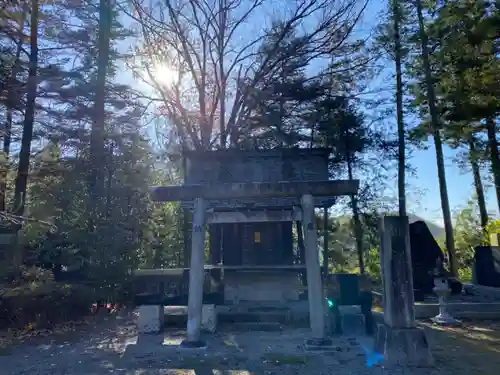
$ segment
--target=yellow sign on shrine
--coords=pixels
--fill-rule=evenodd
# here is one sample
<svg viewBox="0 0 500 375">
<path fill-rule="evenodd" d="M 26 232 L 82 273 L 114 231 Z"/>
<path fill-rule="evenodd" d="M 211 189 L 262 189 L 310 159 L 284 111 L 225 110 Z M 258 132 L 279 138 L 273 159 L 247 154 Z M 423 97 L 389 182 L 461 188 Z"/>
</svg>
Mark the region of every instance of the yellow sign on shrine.
<svg viewBox="0 0 500 375">
<path fill-rule="evenodd" d="M 259 232 L 254 232 L 254 243 L 261 243 L 261 233 Z"/>
</svg>

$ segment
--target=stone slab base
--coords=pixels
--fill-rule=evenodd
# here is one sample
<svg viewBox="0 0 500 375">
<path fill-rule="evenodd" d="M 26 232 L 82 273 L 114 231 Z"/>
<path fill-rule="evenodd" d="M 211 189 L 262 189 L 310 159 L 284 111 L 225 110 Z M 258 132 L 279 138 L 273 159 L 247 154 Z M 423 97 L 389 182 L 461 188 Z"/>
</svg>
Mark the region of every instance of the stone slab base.
<svg viewBox="0 0 500 375">
<path fill-rule="evenodd" d="M 138 312 L 138 329 L 139 333 L 158 333 L 162 332 L 163 328 L 164 320 L 164 310 L 163 306 L 156 306 L 144 305 L 139 307 Z"/>
<path fill-rule="evenodd" d="M 460 326 L 461 324 L 462 323 L 449 314 L 446 313 L 442 314 L 441 313 L 431 319 L 433 322 L 435 324 L 443 326 Z"/>
<path fill-rule="evenodd" d="M 262 302 L 276 302 L 285 303 L 288 301 L 298 301 L 301 287 L 301 282 L 297 273 L 277 270 L 264 271 L 260 270 L 255 272 L 245 271 L 226 273 L 224 275 L 224 298 L 226 304 L 237 304 L 241 301 Z"/>
<path fill-rule="evenodd" d="M 378 327 L 375 340 L 375 352 L 383 355 L 384 359 L 383 363 L 385 367 L 398 365 L 409 366 L 429 366 L 433 365 L 433 359 L 428 341 L 425 333 L 422 329 L 416 328 L 407 328 L 403 329 L 391 328 L 384 324 L 379 324 Z"/>
<path fill-rule="evenodd" d="M 338 346 L 334 345 L 334 341 L 330 339 L 307 339 L 304 345 L 304 349 L 307 351 L 336 351 Z"/>
<path fill-rule="evenodd" d="M 204 340 L 193 341 L 183 340 L 179 346 L 179 349 L 192 350 L 204 350 L 207 348 L 207 344 Z"/>
</svg>

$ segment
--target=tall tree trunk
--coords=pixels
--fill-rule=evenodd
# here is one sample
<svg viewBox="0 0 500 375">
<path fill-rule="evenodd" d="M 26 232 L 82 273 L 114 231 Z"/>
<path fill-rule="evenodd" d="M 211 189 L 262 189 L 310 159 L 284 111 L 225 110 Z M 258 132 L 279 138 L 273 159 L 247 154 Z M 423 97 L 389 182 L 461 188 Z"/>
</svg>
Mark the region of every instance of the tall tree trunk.
<svg viewBox="0 0 500 375">
<path fill-rule="evenodd" d="M 91 217 L 99 216 L 98 214 L 101 201 L 104 191 L 104 167 L 101 162 L 105 159 L 104 139 L 105 137 L 105 94 L 107 70 L 109 62 L 110 40 L 112 18 L 111 7 L 111 0 L 100 0 L 99 7 L 98 57 L 97 66 L 97 74 L 95 90 L 93 121 L 90 139 L 90 165 L 88 186 L 90 198 L 90 203 L 93 213 Z M 89 227 L 93 227 L 93 223 L 89 223 Z"/>
<path fill-rule="evenodd" d="M 355 236 L 359 265 L 360 270 L 360 274 L 364 274 L 364 257 L 362 231 L 361 223 L 360 219 L 359 214 L 358 204 L 356 195 L 351 195 L 351 205 L 353 213 L 354 234 Z M 353 180 L 352 160 L 350 156 L 348 156 L 347 161 L 348 172 L 348 176 L 349 180 Z"/>
<path fill-rule="evenodd" d="M 3 136 L 3 152 L 5 161 L 5 165 L 0 172 L 0 211 L 6 211 L 6 205 L 7 177 L 8 174 L 10 149 L 12 136 L 13 108 L 16 104 L 16 90 L 18 89 L 17 76 L 21 67 L 21 61 L 20 57 L 22 50 L 24 33 L 24 29 L 27 13 L 26 7 L 24 7 L 18 25 L 18 32 L 16 50 L 14 64 L 12 68 L 8 83 L 6 118 L 5 128 Z"/>
<path fill-rule="evenodd" d="M 112 200 L 113 179 L 114 169 L 114 146 L 116 145 L 112 141 L 109 147 L 107 167 L 107 171 L 106 194 L 106 198 L 105 205 L 106 209 L 105 212 L 106 218 L 111 218 Z"/>
<path fill-rule="evenodd" d="M 223 150 L 227 147 L 227 131 L 225 121 L 225 112 L 226 108 L 225 104 L 226 96 L 226 76 L 224 63 L 225 39 L 225 35 L 227 20 L 227 5 L 225 0 L 219 0 L 219 20 L 218 51 L 220 82 L 220 101 L 219 106 L 220 112 L 219 117 L 220 115 L 220 145 Z"/>
<path fill-rule="evenodd" d="M 417 10 L 423 65 L 429 110 L 431 118 L 431 124 L 435 147 L 441 202 L 446 238 L 446 248 L 450 265 L 450 270 L 454 277 L 458 275 L 457 266 L 455 256 L 454 237 L 447 188 L 442 141 L 440 133 L 440 122 L 436 106 L 436 99 L 430 65 L 428 46 L 428 37 L 425 28 L 421 0 L 416 0 L 415 3 Z"/>
<path fill-rule="evenodd" d="M 488 223 L 488 216 L 485 199 L 483 186 L 480 173 L 480 169 L 477 157 L 475 146 L 475 140 L 473 136 L 471 136 L 468 142 L 469 148 L 469 160 L 471 165 L 474 182 L 478 203 L 480 215 L 481 226 L 484 230 Z"/>
<path fill-rule="evenodd" d="M 31 0 L 31 7 L 30 34 L 30 45 L 29 68 L 28 76 L 26 105 L 21 144 L 18 169 L 15 185 L 14 202 L 12 212 L 16 215 L 22 216 L 24 214 L 29 168 L 35 113 L 35 103 L 37 95 L 37 91 L 38 81 L 37 77 L 38 59 L 38 37 L 37 37 L 39 17 L 39 5 L 38 0 Z"/>
<path fill-rule="evenodd" d="M 323 271 L 324 279 L 326 280 L 328 276 L 329 270 L 329 238 L 328 233 L 329 235 L 328 226 L 329 228 L 328 212 L 328 208 L 324 206 L 323 211 L 324 209 L 323 216 Z"/>
<path fill-rule="evenodd" d="M 399 211 L 399 216 L 406 216 L 405 174 L 405 135 L 403 107 L 403 93 L 402 70 L 401 66 L 402 54 L 400 31 L 401 13 L 399 4 L 399 0 L 392 0 L 394 37 L 394 44 L 396 79 L 396 100 L 397 118 L 398 140 L 398 189 Z"/>
<path fill-rule="evenodd" d="M 487 128 L 488 145 L 490 152 L 491 168 L 494 179 L 495 189 L 496 194 L 497 198 L 497 204 L 500 213 L 500 160 L 498 146 L 498 141 L 496 137 L 496 126 L 494 118 L 489 118 L 486 120 Z"/>
</svg>

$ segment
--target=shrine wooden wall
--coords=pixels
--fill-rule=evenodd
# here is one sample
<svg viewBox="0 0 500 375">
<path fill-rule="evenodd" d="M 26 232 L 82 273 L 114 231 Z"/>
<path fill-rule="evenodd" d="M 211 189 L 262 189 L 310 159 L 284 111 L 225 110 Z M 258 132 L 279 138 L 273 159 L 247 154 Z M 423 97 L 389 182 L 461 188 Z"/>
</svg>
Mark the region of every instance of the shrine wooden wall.
<svg viewBox="0 0 500 375">
<path fill-rule="evenodd" d="M 292 222 L 268 222 L 266 223 L 242 223 L 214 224 L 210 225 L 210 243 L 211 263 L 216 264 L 222 262 L 226 265 L 273 265 L 292 264 L 294 260 Z"/>
</svg>

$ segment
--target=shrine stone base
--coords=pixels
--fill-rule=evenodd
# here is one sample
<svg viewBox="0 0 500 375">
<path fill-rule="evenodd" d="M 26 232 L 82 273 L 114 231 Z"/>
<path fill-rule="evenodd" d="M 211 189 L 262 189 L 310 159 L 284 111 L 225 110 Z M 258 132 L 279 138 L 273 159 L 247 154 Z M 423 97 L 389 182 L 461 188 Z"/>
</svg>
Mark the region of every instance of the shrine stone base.
<svg viewBox="0 0 500 375">
<path fill-rule="evenodd" d="M 225 288 L 224 293 L 225 303 L 234 305 L 244 301 L 247 302 L 263 302 L 286 303 L 290 301 L 298 301 L 302 286 L 298 273 L 276 270 L 268 271 L 256 269 L 251 270 L 227 272 L 224 276 L 224 282 Z"/>
<path fill-rule="evenodd" d="M 163 331 L 163 327 L 165 323 L 165 309 L 163 306 L 155 305 L 143 305 L 138 307 L 138 317 L 137 324 L 139 333 L 159 333 Z M 216 332 L 218 319 L 215 305 L 211 304 L 206 304 L 202 306 L 202 315 L 201 330 L 212 333 Z M 179 307 L 174 308 L 176 317 L 177 316 L 187 315 L 187 307 Z"/>
<path fill-rule="evenodd" d="M 392 328 L 384 324 L 379 324 L 378 327 L 375 340 L 375 351 L 384 356 L 384 367 L 401 365 L 406 366 L 432 366 L 433 359 L 429 344 L 424 330 L 417 328 Z"/>
</svg>

